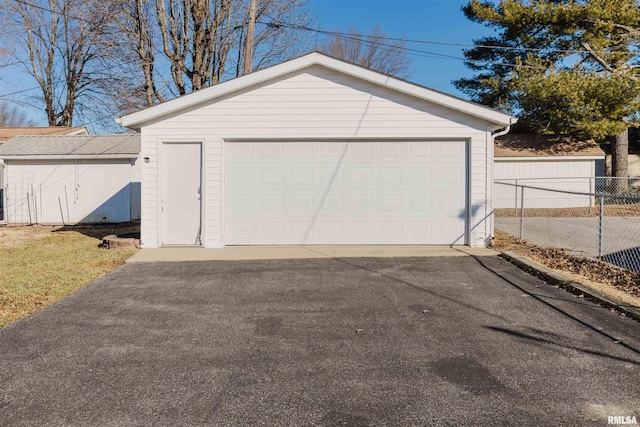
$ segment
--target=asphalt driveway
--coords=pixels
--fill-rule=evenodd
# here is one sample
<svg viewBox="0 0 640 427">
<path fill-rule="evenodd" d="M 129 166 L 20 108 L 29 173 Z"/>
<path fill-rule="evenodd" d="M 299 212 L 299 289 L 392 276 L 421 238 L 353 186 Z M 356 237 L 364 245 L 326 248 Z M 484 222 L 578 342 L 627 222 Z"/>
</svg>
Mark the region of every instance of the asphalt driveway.
<svg viewBox="0 0 640 427">
<path fill-rule="evenodd" d="M 535 279 L 497 257 L 332 259 L 136 264 L 125 266 L 50 307 L 0 331 L 0 424 L 5 425 L 452 425 L 607 425 L 607 416 L 635 416 L 640 419 L 640 324 Z"/>
</svg>

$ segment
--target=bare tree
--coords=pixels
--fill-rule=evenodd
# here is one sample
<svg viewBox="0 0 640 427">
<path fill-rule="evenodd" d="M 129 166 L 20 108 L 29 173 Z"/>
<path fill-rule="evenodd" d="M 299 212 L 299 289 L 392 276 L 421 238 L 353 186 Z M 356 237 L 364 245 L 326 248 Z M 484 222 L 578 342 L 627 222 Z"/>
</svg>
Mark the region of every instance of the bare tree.
<svg viewBox="0 0 640 427">
<path fill-rule="evenodd" d="M 216 84 L 223 80 L 241 75 L 248 24 L 250 0 L 128 0 L 123 8 L 125 12 L 121 19 L 122 32 L 127 38 L 126 46 L 133 54 L 129 62 L 135 62 L 137 68 L 129 82 L 121 86 L 129 89 L 129 95 L 118 93 L 116 100 L 126 110 L 137 102 L 150 105 Z M 310 15 L 307 6 L 307 0 L 258 0 L 254 33 L 252 70 L 262 68 L 298 55 L 304 47 L 309 33 L 291 26 L 306 26 Z M 125 52 L 120 57 L 130 57 Z M 283 21 L 290 25 L 282 26 Z"/>
<path fill-rule="evenodd" d="M 154 36 L 158 35 L 156 29 L 155 6 L 147 0 L 124 0 L 121 8 L 122 12 L 118 19 L 119 28 L 122 35 L 122 42 L 118 45 L 120 49 L 119 56 L 126 59 L 126 64 L 133 65 L 125 75 L 129 78 L 114 91 L 115 102 L 119 111 L 131 112 L 143 106 L 147 107 L 164 101 L 165 96 L 157 84 L 156 53 L 161 53 L 154 44 Z"/>
<path fill-rule="evenodd" d="M 407 77 L 411 74 L 410 69 L 411 60 L 405 49 L 406 41 L 389 40 L 384 32 L 377 26 L 367 34 L 363 34 L 352 28 L 343 35 L 339 30 L 332 34 L 330 40 L 318 50 L 338 58 L 387 74 L 402 77 Z"/>
<path fill-rule="evenodd" d="M 5 26 L 14 30 L 12 34 L 5 32 L 3 46 L 35 81 L 40 94 L 30 98 L 33 105 L 43 110 L 50 125 L 73 126 L 76 119 L 102 120 L 103 128 L 115 112 L 128 112 L 219 83 L 223 80 L 237 76 L 236 58 L 241 58 L 244 50 L 242 42 L 247 30 L 247 0 L 0 0 L 4 8 L 0 18 Z M 258 0 L 252 69 L 262 68 L 298 55 L 310 33 L 304 30 L 310 15 L 306 6 L 308 0 Z"/>
<path fill-rule="evenodd" d="M 227 57 L 232 45 L 234 31 L 231 19 L 236 5 L 233 0 L 156 0 L 157 20 L 160 34 L 162 38 L 162 51 L 171 62 L 171 75 L 179 96 L 219 82 L 227 62 Z"/>
<path fill-rule="evenodd" d="M 6 104 L 0 104 L 0 127 L 28 127 L 35 126 L 36 122 L 21 110 L 14 106 Z"/>
<path fill-rule="evenodd" d="M 259 0 L 256 20 L 259 25 L 254 36 L 252 70 L 265 68 L 298 56 L 305 51 L 313 34 L 304 28 L 309 26 L 310 14 L 307 0 Z M 238 45 L 238 59 L 235 72 L 236 77 L 241 74 L 241 59 L 244 52 L 244 39 L 248 30 L 248 14 L 242 17 L 243 21 L 235 26 L 242 31 L 240 35 L 241 41 Z M 244 10 L 248 10 L 245 4 Z"/>
<path fill-rule="evenodd" d="M 108 108 L 103 96 L 108 89 L 104 84 L 116 69 L 107 56 L 114 40 L 107 37 L 113 14 L 109 9 L 109 4 L 95 0 L 4 0 L 4 24 L 15 31 L 9 36 L 15 39 L 12 54 L 25 70 L 35 81 L 42 94 L 34 98 L 43 107 L 49 126 L 73 126 L 74 118 L 77 110 L 97 109 Z"/>
</svg>

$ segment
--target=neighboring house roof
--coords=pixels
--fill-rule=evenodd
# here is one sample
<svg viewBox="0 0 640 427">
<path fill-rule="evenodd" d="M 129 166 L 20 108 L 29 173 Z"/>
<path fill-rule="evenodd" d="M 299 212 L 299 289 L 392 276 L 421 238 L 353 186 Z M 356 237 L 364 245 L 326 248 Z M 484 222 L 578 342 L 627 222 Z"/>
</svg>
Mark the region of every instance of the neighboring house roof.
<svg viewBox="0 0 640 427">
<path fill-rule="evenodd" d="M 124 134 L 120 135 L 93 135 L 37 136 L 16 136 L 0 146 L 0 159 L 44 159 L 117 158 L 136 158 L 140 151 L 140 135 Z"/>
<path fill-rule="evenodd" d="M 53 126 L 51 127 L 0 127 L 0 144 L 16 136 L 43 135 L 87 135 L 88 133 L 85 127 L 71 127 Z"/>
<path fill-rule="evenodd" d="M 314 52 L 298 58 L 221 83 L 211 87 L 197 91 L 123 117 L 115 120 L 121 125 L 134 129 L 140 129 L 145 123 L 176 112 L 208 102 L 237 91 L 295 72 L 314 66 L 320 66 L 358 78 L 362 80 L 419 98 L 485 120 L 491 124 L 491 129 L 496 130 L 515 123 L 517 118 L 496 110 L 394 77 L 377 72 L 349 62 L 334 58 L 318 52 Z"/>
<path fill-rule="evenodd" d="M 580 140 L 568 136 L 556 135 L 520 134 L 509 134 L 495 138 L 494 153 L 494 158 L 509 157 L 558 157 L 556 156 L 597 157 L 604 158 L 605 154 L 603 150 L 592 140 Z"/>
</svg>

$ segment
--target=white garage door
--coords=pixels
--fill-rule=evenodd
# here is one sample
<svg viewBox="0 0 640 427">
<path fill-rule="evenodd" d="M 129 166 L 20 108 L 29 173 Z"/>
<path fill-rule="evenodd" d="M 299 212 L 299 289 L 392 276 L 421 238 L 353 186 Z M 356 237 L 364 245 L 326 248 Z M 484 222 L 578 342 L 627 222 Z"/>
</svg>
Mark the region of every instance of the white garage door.
<svg viewBox="0 0 640 427">
<path fill-rule="evenodd" d="M 324 244 L 465 244 L 466 215 L 466 143 L 462 141 L 404 142 L 233 142 L 225 144 L 225 245 Z"/>
</svg>

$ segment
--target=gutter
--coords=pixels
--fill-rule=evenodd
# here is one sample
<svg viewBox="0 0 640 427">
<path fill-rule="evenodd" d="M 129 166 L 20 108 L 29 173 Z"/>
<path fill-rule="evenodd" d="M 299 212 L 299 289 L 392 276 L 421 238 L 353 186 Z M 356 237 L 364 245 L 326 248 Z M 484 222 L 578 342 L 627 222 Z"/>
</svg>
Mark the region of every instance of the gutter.
<svg viewBox="0 0 640 427">
<path fill-rule="evenodd" d="M 490 209 L 487 215 L 489 220 L 489 227 L 490 244 L 492 245 L 495 238 L 495 220 L 493 203 L 494 191 L 494 171 L 495 159 L 494 155 L 495 143 L 495 138 L 508 134 L 513 124 L 517 122 L 517 118 L 513 123 L 511 117 L 509 119 L 509 124 L 501 131 L 491 132 L 489 152 L 488 156 L 490 156 L 487 160 L 488 167 L 491 171 L 490 176 L 488 173 L 489 181 L 491 182 L 487 182 L 485 198 L 488 202 Z"/>
</svg>

